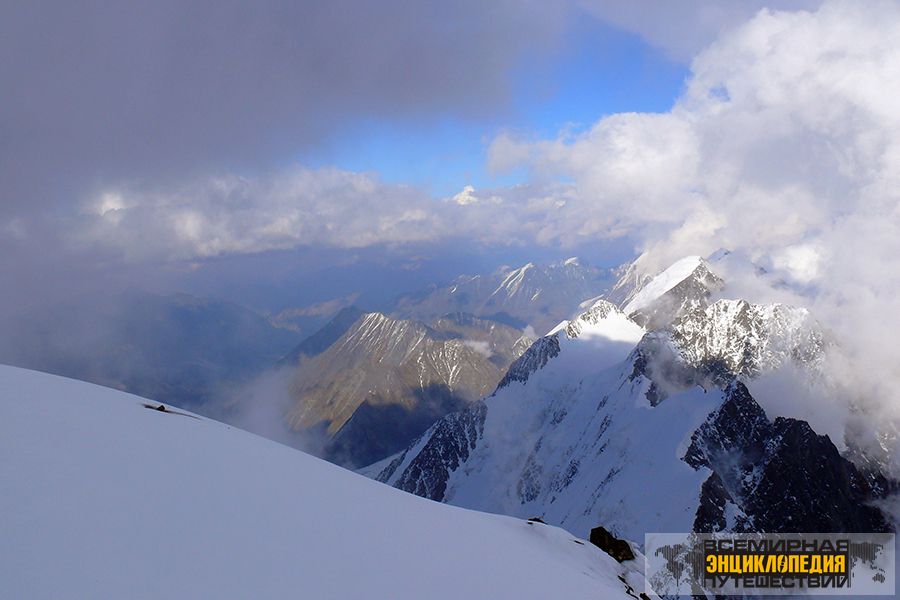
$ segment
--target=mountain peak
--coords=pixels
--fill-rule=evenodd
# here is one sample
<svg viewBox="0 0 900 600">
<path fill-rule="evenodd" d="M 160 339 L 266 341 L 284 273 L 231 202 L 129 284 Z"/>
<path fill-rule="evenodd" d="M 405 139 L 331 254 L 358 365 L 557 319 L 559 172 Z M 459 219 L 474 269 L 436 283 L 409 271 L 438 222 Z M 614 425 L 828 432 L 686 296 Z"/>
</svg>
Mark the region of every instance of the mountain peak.
<svg viewBox="0 0 900 600">
<path fill-rule="evenodd" d="M 667 325 L 678 316 L 694 308 L 706 306 L 712 293 L 722 288 L 724 282 L 712 272 L 707 261 L 698 256 L 688 256 L 678 261 L 654 277 L 645 280 L 624 306 L 623 311 L 639 324 L 649 329 L 657 329 Z M 630 281 L 635 279 L 634 273 L 626 271 L 625 275 Z"/>
<path fill-rule="evenodd" d="M 707 263 L 700 256 L 688 256 L 677 261 L 669 267 L 650 279 L 635 295 L 626 305 L 623 309 L 626 314 L 631 314 L 644 308 L 680 283 L 694 274 L 696 270 Z"/>
</svg>

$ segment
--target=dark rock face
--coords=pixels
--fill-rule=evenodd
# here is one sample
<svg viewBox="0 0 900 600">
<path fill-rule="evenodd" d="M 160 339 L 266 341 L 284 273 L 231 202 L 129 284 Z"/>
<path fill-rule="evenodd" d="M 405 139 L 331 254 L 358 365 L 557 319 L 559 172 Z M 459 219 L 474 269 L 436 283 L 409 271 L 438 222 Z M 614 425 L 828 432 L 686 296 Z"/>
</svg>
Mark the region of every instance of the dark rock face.
<svg viewBox="0 0 900 600">
<path fill-rule="evenodd" d="M 736 382 L 726 390 L 726 401 L 692 434 L 690 446 L 684 457 L 685 462 L 696 468 L 705 466 L 720 474 L 727 487 L 733 487 L 746 477 L 752 475 L 753 468 L 764 459 L 767 441 L 772 437 L 772 426 L 761 407 L 755 401 L 742 383 Z"/>
<path fill-rule="evenodd" d="M 400 489 L 432 500 L 443 501 L 449 476 L 466 460 L 482 435 L 487 408 L 483 402 L 479 401 L 466 410 L 446 416 L 424 434 L 428 441 L 399 476 L 393 486 Z M 403 452 L 375 478 L 380 481 L 388 482 L 405 460 L 409 451 L 417 447 L 419 442 L 414 442 L 407 451 Z"/>
<path fill-rule="evenodd" d="M 880 510 L 863 504 L 873 499 L 873 490 L 854 465 L 840 456 L 836 448 L 828 437 L 817 435 L 806 422 L 793 419 L 777 418 L 774 423 L 775 445 L 757 486 L 747 504 L 747 511 L 754 516 L 756 526 L 763 531 L 833 531 L 862 532 L 891 530 Z"/>
<path fill-rule="evenodd" d="M 556 335 L 542 337 L 535 341 L 524 354 L 514 361 L 505 375 L 498 385 L 497 389 L 503 388 L 513 382 L 525 382 L 531 374 L 544 367 L 550 359 L 559 355 L 560 351 L 559 341 Z"/>
<path fill-rule="evenodd" d="M 368 465 L 402 450 L 443 416 L 467 408 L 470 403 L 455 394 L 445 385 L 432 384 L 415 392 L 418 401 L 412 406 L 384 403 L 370 403 L 367 399 L 359 406 L 353 415 L 325 445 L 322 456 L 330 461 L 348 468 L 358 468 Z"/>
<path fill-rule="evenodd" d="M 627 542 L 617 538 L 602 526 L 591 529 L 589 541 L 621 563 L 627 560 L 633 560 L 635 556 L 631 548 Z"/>
<path fill-rule="evenodd" d="M 728 524 L 725 514 L 729 504 L 734 505 L 734 500 L 727 490 L 719 475 L 714 472 L 702 484 L 700 496 L 701 500 L 696 513 L 693 529 L 699 532 L 716 532 L 728 529 Z"/>
<path fill-rule="evenodd" d="M 771 422 L 742 383 L 735 381 L 726 390 L 726 400 L 694 433 L 683 460 L 695 468 L 705 467 L 714 471 L 703 485 L 694 525 L 695 531 L 831 532 L 868 532 L 891 531 L 881 510 L 866 504 L 875 498 L 875 491 L 851 462 L 842 457 L 828 437 L 817 435 L 805 421 L 781 418 Z"/>
</svg>

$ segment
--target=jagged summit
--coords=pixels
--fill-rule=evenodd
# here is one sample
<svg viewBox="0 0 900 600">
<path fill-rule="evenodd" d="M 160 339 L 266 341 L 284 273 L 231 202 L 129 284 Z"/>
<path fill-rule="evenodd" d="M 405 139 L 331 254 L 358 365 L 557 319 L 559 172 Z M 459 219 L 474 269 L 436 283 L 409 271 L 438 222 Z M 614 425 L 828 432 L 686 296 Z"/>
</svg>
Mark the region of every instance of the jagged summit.
<svg viewBox="0 0 900 600">
<path fill-rule="evenodd" d="M 672 339 L 686 361 L 695 367 L 718 361 L 731 373 L 752 376 L 766 370 L 773 370 L 791 360 L 808 369 L 817 369 L 821 363 L 826 342 L 825 334 L 806 309 L 780 304 L 759 305 L 740 300 L 720 300 L 704 308 L 696 308 L 679 317 L 671 327 Z"/>
<path fill-rule="evenodd" d="M 688 256 L 678 261 L 651 279 L 641 287 L 623 308 L 627 314 L 631 314 L 643 308 L 694 274 L 701 266 L 706 267 L 704 260 L 698 256 Z"/>
<path fill-rule="evenodd" d="M 873 489 L 853 464 L 841 456 L 829 437 L 817 435 L 805 421 L 780 417 L 771 422 L 744 385 L 736 380 L 726 387 L 724 401 L 691 436 L 691 442 L 683 460 L 693 467 L 712 471 L 703 486 L 694 526 L 697 531 L 784 532 L 891 531 L 887 521 L 878 509 L 868 504 L 877 498 L 878 491 Z"/>
</svg>

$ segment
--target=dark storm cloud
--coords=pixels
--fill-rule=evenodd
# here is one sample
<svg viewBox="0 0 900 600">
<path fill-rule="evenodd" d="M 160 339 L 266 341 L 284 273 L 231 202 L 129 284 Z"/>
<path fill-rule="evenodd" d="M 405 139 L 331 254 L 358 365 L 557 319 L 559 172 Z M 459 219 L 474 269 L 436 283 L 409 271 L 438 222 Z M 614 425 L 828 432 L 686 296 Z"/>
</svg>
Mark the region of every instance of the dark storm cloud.
<svg viewBox="0 0 900 600">
<path fill-rule="evenodd" d="M 325 140 L 332 133 L 360 118 L 406 118 L 444 113 L 478 118 L 503 108 L 509 97 L 505 72 L 526 48 L 542 46 L 552 38 L 560 17 L 543 3 L 479 2 L 428 2 L 331 0 L 327 2 L 13 2 L 0 9 L 0 81 L 4 87 L 0 111 L 0 175 L 4 221 L 36 206 L 71 202 L 82 186 L 111 180 L 177 177 L 211 168 L 244 168 L 269 164 Z"/>
</svg>

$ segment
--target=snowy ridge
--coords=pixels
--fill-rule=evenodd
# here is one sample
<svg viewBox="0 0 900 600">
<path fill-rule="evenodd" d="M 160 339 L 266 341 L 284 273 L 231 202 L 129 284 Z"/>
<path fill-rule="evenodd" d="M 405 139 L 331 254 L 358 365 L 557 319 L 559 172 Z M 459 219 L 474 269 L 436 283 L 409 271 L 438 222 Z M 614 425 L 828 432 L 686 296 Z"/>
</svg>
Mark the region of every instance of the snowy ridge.
<svg viewBox="0 0 900 600">
<path fill-rule="evenodd" d="M 492 298 L 501 293 L 510 298 L 516 296 L 522 288 L 522 285 L 529 270 L 534 269 L 535 265 L 529 262 L 525 265 L 510 272 L 497 288 L 488 298 Z"/>
<path fill-rule="evenodd" d="M 622 344 L 633 344 L 639 341 L 644 333 L 643 329 L 627 318 L 623 312 L 606 300 L 596 299 L 590 308 L 571 320 L 563 321 L 542 338 L 537 341 L 512 365 L 498 386 L 498 390 L 514 381 L 525 382 L 531 374 L 545 366 L 549 360 L 558 356 L 563 347 L 571 347 L 570 352 L 577 352 L 579 348 L 590 340 L 595 351 L 601 348 L 609 350 L 613 353 L 612 357 L 603 357 L 604 362 L 609 365 L 625 356 L 621 350 Z M 570 345 L 567 340 L 580 339 L 580 344 Z"/>
<path fill-rule="evenodd" d="M 390 488 L 288 448 L 206 419 L 145 409 L 143 399 L 120 392 L 31 371 L 0 366 L 0 452 L 9 459 L 0 463 L 0 480 L 4 481 L 2 528 L 6 539 L 15 541 L 0 548 L 0 596 L 7 598 L 277 598 L 299 596 L 310 598 L 626 598 L 624 580 L 637 589 L 642 583 L 636 562 L 620 565 L 600 550 L 555 527 L 441 505 Z"/>
<path fill-rule="evenodd" d="M 602 299 L 597 299 L 590 308 L 571 321 L 565 323 L 564 331 L 570 339 L 597 337 L 613 341 L 621 341 L 635 343 L 643 336 L 644 330 L 626 317 L 625 313 L 619 310 L 611 303 Z"/>
</svg>

